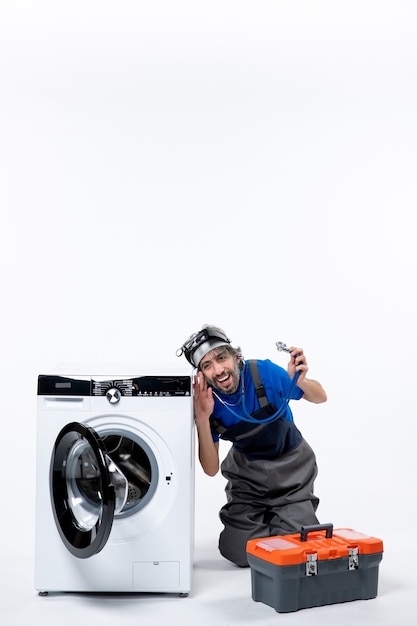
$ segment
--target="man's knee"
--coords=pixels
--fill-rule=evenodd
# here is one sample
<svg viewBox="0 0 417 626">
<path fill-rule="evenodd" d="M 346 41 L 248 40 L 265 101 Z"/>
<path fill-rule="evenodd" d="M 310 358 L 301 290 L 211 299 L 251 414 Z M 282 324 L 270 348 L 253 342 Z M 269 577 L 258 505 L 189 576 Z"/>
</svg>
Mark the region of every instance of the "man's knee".
<svg viewBox="0 0 417 626">
<path fill-rule="evenodd" d="M 247 558 L 246 547 L 247 540 L 238 539 L 235 537 L 225 537 L 223 533 L 221 533 L 219 539 L 219 550 L 223 557 L 230 561 L 239 567 L 247 567 L 249 566 Z"/>
</svg>

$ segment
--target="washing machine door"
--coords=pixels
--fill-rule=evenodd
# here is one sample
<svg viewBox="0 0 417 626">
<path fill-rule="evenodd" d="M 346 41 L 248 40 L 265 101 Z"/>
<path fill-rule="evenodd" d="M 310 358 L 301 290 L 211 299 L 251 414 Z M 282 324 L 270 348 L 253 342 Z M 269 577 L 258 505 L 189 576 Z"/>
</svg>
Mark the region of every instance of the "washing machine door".
<svg viewBox="0 0 417 626">
<path fill-rule="evenodd" d="M 56 440 L 51 461 L 50 482 L 50 490 L 53 511 L 58 531 L 65 545 L 72 554 L 80 558 L 87 558 L 101 551 L 105 545 L 110 534 L 117 502 L 117 489 L 114 484 L 104 446 L 98 434 L 91 428 L 79 423 L 73 422 L 63 427 Z"/>
</svg>

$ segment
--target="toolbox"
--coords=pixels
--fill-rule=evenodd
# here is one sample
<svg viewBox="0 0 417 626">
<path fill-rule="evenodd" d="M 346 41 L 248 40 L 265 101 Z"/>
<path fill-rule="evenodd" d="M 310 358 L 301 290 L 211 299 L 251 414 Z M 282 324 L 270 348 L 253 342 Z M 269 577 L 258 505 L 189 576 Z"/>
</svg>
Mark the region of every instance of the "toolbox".
<svg viewBox="0 0 417 626">
<path fill-rule="evenodd" d="M 383 541 L 349 528 L 333 529 L 333 524 L 320 524 L 302 527 L 300 533 L 254 539 L 248 541 L 246 550 L 249 565 L 251 569 L 252 599 L 257 602 L 263 602 L 281 613 L 296 611 L 300 609 L 356 600 L 376 598 L 377 594 L 379 565 L 382 559 L 383 549 Z"/>
</svg>

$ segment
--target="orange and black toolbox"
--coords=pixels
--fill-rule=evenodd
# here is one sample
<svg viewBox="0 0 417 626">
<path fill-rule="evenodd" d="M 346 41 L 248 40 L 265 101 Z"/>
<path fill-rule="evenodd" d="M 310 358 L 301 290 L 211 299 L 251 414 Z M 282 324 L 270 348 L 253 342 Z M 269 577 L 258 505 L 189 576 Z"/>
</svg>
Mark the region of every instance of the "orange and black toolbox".
<svg viewBox="0 0 417 626">
<path fill-rule="evenodd" d="M 280 613 L 296 611 L 300 609 L 356 600 L 375 598 L 377 594 L 379 566 L 383 552 L 383 542 L 379 539 L 348 528 L 333 529 L 333 523 L 302 527 L 300 533 L 295 534 L 254 539 L 247 542 L 247 556 L 251 570 L 252 600 L 267 604 Z"/>
</svg>

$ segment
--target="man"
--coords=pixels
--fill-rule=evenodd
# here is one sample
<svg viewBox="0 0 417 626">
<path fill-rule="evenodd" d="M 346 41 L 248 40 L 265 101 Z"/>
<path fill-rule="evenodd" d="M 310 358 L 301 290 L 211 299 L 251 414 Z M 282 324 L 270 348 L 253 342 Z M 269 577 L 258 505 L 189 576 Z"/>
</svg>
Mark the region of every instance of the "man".
<svg viewBox="0 0 417 626">
<path fill-rule="evenodd" d="M 213 477 L 219 470 L 219 437 L 233 443 L 221 465 L 221 472 L 227 480 L 226 488 L 227 502 L 220 511 L 220 518 L 224 526 L 219 538 L 219 550 L 223 556 L 240 567 L 247 567 L 246 542 L 253 538 L 294 533 L 304 525 L 319 524 L 315 514 L 319 501 L 314 494 L 314 483 L 317 473 L 315 454 L 294 424 L 288 401 L 303 398 L 314 403 L 326 402 L 327 395 L 320 383 L 307 377 L 308 367 L 302 348 L 289 347 L 290 358 L 287 371 L 269 360 L 244 361 L 240 348 L 232 347 L 229 339 L 221 329 L 213 326 L 204 326 L 201 331 L 192 335 L 179 350 L 197 370 L 193 384 L 195 421 L 198 437 L 199 460 L 205 473 Z"/>
</svg>

